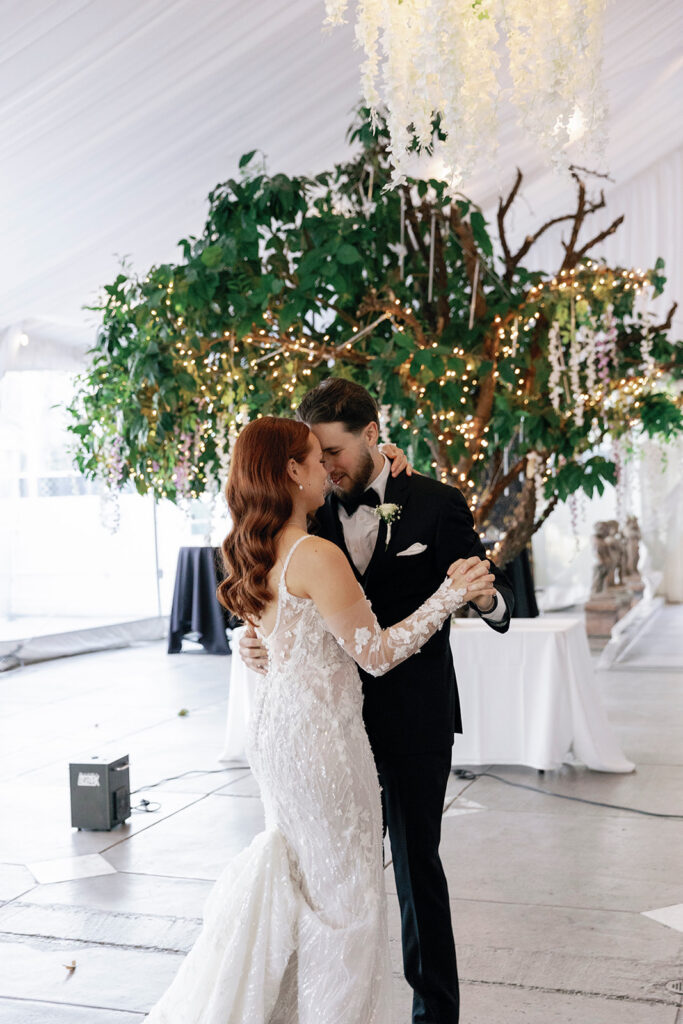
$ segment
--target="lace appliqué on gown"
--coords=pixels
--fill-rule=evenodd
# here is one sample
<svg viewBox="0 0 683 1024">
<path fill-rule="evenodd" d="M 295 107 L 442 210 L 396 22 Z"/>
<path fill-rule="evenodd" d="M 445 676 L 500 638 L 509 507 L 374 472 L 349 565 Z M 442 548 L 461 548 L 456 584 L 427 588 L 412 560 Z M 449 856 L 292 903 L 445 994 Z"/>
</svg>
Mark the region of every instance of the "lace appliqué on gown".
<svg viewBox="0 0 683 1024">
<path fill-rule="evenodd" d="M 382 818 L 377 773 L 362 719 L 362 688 L 355 661 L 377 675 L 412 654 L 441 624 L 462 598 L 447 583 L 413 616 L 382 632 L 361 590 L 358 604 L 325 623 L 312 601 L 289 594 L 285 581 L 287 566 L 302 537 L 290 549 L 279 585 L 276 625 L 265 640 L 269 655 L 269 674 L 260 678 L 254 702 L 247 746 L 251 767 L 259 782 L 266 815 L 266 830 L 226 866 L 206 901 L 203 930 L 168 990 L 146 1018 L 151 1024 L 391 1024 L 391 978 L 383 870 Z"/>
</svg>

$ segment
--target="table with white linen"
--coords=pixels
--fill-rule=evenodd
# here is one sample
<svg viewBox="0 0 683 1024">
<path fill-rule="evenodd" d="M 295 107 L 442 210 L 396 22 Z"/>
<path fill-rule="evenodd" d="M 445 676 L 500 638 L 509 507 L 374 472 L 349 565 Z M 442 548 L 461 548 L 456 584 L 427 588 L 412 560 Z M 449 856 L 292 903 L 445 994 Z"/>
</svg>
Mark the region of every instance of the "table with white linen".
<svg viewBox="0 0 683 1024">
<path fill-rule="evenodd" d="M 479 619 L 454 619 L 451 640 L 461 702 L 464 733 L 455 737 L 453 765 L 514 764 L 549 770 L 569 760 L 579 760 L 592 769 L 610 772 L 631 772 L 635 766 L 624 757 L 601 704 L 583 622 L 578 618 L 550 616 L 532 619 L 513 619 L 508 634 L 498 634 Z M 238 652 L 243 627 L 233 632 L 231 673 L 225 743 L 220 761 L 246 764 L 245 741 L 248 718 L 258 677 L 246 667 Z"/>
<path fill-rule="evenodd" d="M 253 701 L 253 693 L 260 677 L 248 668 L 242 659 L 239 650 L 239 641 L 247 627 L 241 626 L 232 630 L 231 647 L 232 651 L 225 740 L 223 750 L 219 758 L 220 761 L 247 765 L 245 746 L 248 722 Z"/>
<path fill-rule="evenodd" d="M 576 617 L 549 616 L 530 619 L 512 619 L 508 633 L 498 635 L 479 619 L 455 619 L 450 636 L 461 704 L 464 734 L 455 736 L 453 765 L 521 764 L 543 770 L 555 768 L 567 760 L 578 761 L 595 770 L 610 772 L 631 772 L 635 767 L 623 754 L 601 704 L 583 620 Z"/>
</svg>

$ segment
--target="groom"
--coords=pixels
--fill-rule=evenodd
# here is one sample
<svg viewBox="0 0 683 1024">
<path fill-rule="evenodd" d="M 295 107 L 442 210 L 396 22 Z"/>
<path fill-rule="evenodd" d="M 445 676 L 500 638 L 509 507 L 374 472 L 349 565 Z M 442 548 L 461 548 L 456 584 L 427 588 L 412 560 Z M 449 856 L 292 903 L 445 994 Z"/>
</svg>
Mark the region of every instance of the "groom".
<svg viewBox="0 0 683 1024">
<path fill-rule="evenodd" d="M 395 878 L 401 912 L 404 973 L 413 990 L 413 1024 L 457 1024 L 459 1017 L 458 979 L 447 883 L 439 857 L 441 819 L 449 774 L 454 733 L 462 730 L 447 622 L 420 651 L 379 679 L 362 672 L 364 698 L 364 718 L 381 785 L 385 819 L 390 836 Z M 318 533 L 343 549 L 383 629 L 413 613 L 441 584 L 452 562 L 475 555 L 486 556 L 461 491 L 419 474 L 390 476 L 390 462 L 378 451 L 379 423 L 376 402 L 362 386 L 344 379 L 329 378 L 304 396 L 296 416 L 312 428 L 321 445 L 331 488 L 324 506 L 317 513 Z M 495 631 L 506 632 L 514 599 L 505 576 L 493 566 L 496 598 L 472 596 L 471 605 Z M 263 656 L 259 640 L 243 638 L 239 646 L 244 660 L 255 669 Z M 390 527 L 374 510 L 379 504 L 399 505 L 399 516 Z"/>
</svg>

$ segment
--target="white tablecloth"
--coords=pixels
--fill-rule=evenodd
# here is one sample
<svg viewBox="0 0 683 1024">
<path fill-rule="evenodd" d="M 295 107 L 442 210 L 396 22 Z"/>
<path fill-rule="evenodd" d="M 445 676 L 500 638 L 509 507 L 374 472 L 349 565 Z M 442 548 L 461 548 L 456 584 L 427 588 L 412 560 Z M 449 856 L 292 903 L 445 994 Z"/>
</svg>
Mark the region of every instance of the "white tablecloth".
<svg viewBox="0 0 683 1024">
<path fill-rule="evenodd" d="M 513 619 L 508 634 L 499 635 L 478 619 L 454 620 L 451 641 L 462 707 L 464 734 L 456 736 L 452 763 L 458 765 L 516 764 L 548 770 L 574 758 L 599 771 L 630 772 L 635 767 L 622 753 L 600 702 L 584 626 L 580 619 L 552 617 L 532 619 Z M 238 643 L 244 629 L 234 630 L 226 735 L 221 761 L 246 764 L 244 745 L 256 676 L 244 664 L 239 655 Z"/>
<path fill-rule="evenodd" d="M 247 764 L 245 745 L 247 727 L 252 704 L 253 691 L 258 681 L 258 676 L 247 668 L 239 653 L 239 641 L 246 627 L 238 627 L 233 631 L 230 645 L 232 651 L 225 741 L 223 751 L 220 756 L 219 761 Z"/>
<path fill-rule="evenodd" d="M 498 635 L 478 619 L 454 620 L 451 642 L 460 695 L 464 733 L 455 737 L 453 765 L 517 764 L 540 769 L 552 769 L 567 760 L 578 760 L 594 770 L 613 772 L 631 772 L 635 766 L 624 757 L 603 709 L 597 689 L 584 623 L 578 618 L 549 616 L 532 619 L 513 619 L 508 634 Z"/>
</svg>

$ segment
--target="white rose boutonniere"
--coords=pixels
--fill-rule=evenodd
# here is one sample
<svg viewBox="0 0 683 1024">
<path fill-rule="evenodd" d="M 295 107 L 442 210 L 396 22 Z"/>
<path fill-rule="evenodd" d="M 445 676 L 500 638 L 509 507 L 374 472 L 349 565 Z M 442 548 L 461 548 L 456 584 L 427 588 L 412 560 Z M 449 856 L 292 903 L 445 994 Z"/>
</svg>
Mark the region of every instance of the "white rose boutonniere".
<svg viewBox="0 0 683 1024">
<path fill-rule="evenodd" d="M 402 509 L 400 505 L 393 503 L 382 503 L 373 509 L 374 514 L 382 521 L 387 524 L 387 533 L 386 537 L 385 548 L 388 546 L 391 535 L 391 525 L 400 517 Z"/>
</svg>

